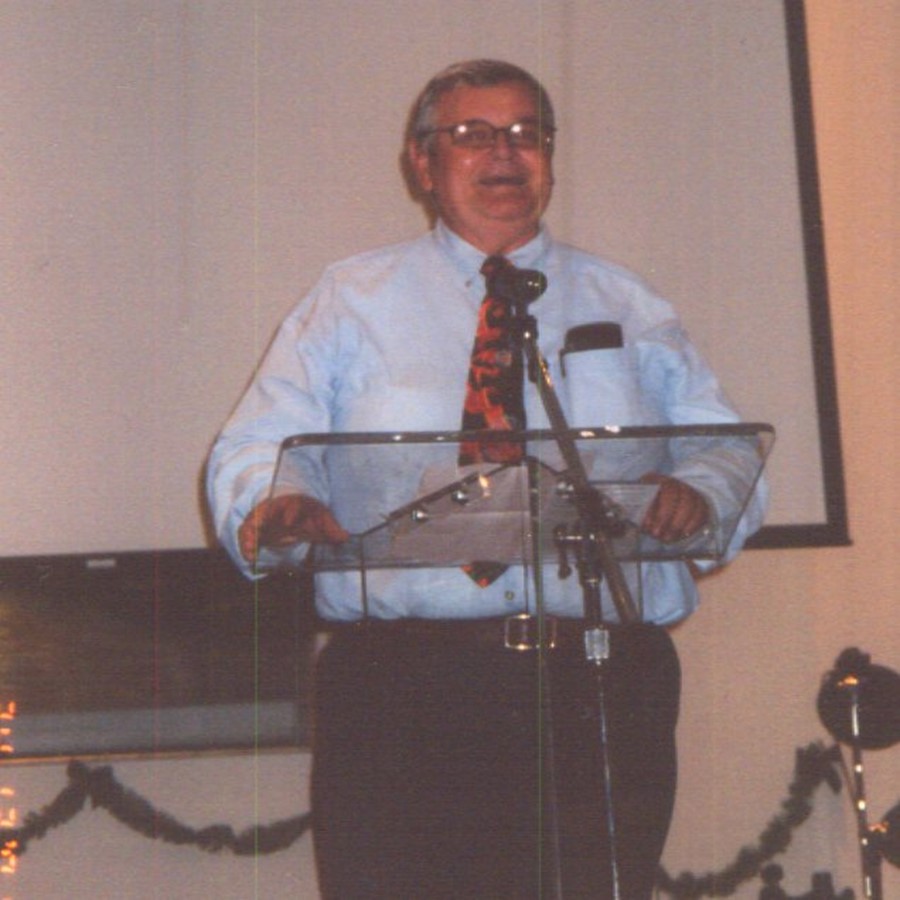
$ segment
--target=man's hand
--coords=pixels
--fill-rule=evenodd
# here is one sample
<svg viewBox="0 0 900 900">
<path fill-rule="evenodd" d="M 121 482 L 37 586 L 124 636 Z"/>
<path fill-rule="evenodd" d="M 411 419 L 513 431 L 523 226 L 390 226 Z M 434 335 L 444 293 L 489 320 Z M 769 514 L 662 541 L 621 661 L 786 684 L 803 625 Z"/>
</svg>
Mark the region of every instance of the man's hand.
<svg viewBox="0 0 900 900">
<path fill-rule="evenodd" d="M 659 490 L 642 523 L 642 529 L 656 539 L 668 543 L 674 543 L 685 539 L 693 535 L 708 524 L 710 517 L 709 508 L 705 499 L 699 492 L 685 483 L 676 479 L 650 472 L 641 479 L 644 483 L 659 485 Z"/>
<path fill-rule="evenodd" d="M 348 532 L 343 529 L 326 506 L 314 498 L 299 494 L 289 494 L 264 500 L 253 509 L 238 529 L 238 540 L 241 553 L 248 562 L 255 563 L 261 547 L 279 548 L 302 542 L 331 543 L 342 543 L 349 538 Z"/>
</svg>

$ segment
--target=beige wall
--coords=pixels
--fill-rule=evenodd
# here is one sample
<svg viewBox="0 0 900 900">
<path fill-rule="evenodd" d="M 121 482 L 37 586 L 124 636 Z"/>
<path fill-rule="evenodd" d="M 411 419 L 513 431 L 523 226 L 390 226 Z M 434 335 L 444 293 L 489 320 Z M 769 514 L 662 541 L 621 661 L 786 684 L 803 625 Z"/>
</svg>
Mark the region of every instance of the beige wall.
<svg viewBox="0 0 900 900">
<path fill-rule="evenodd" d="M 742 846 L 751 843 L 778 809 L 792 774 L 794 749 L 827 736 L 813 711 L 820 678 L 844 647 L 859 646 L 881 663 L 900 669 L 900 627 L 897 608 L 900 493 L 898 307 L 898 170 L 900 5 L 894 0 L 808 0 L 808 11 L 834 328 L 853 547 L 849 548 L 748 553 L 726 572 L 703 584 L 703 609 L 677 633 L 686 677 L 681 731 L 682 773 L 675 828 L 664 860 L 669 871 L 703 872 L 727 865 Z M 15 900 L 96 898 L 309 897 L 308 846 L 259 863 L 198 856 L 195 850 L 159 846 L 127 833 L 99 812 L 86 812 L 71 825 L 35 844 L 21 862 L 18 879 L 3 885 Z M 149 761 L 116 767 L 122 777 L 159 805 L 197 825 L 221 820 L 236 824 L 294 814 L 305 801 L 299 793 L 284 801 L 299 765 L 284 759 L 236 773 L 233 760 L 193 762 Z M 809 890 L 812 871 L 832 871 L 837 889 L 850 886 L 861 896 L 852 814 L 845 792 L 835 798 L 825 788 L 817 794 L 814 813 L 781 861 L 788 873 L 784 886 L 794 894 Z M 900 746 L 866 755 L 871 812 L 876 818 L 900 799 Z M 19 801 L 26 810 L 47 802 L 65 782 L 61 766 L 2 770 L 4 777 L 21 782 Z M 886 868 L 886 897 L 900 897 L 900 871 Z M 232 796 L 233 779 L 259 779 L 260 789 Z M 738 891 L 738 900 L 756 900 L 759 883 Z"/>
<path fill-rule="evenodd" d="M 900 5 L 894 0 L 812 0 L 807 4 L 814 95 L 851 530 L 852 548 L 750 553 L 704 588 L 704 607 L 678 634 L 686 679 L 681 741 L 682 773 L 676 823 L 665 859 L 669 871 L 719 869 L 756 837 L 778 809 L 792 775 L 793 749 L 819 738 L 831 741 L 813 711 L 820 678 L 843 648 L 857 646 L 883 664 L 900 669 L 900 534 L 897 522 L 900 511 L 900 414 L 900 354 L 897 349 L 900 230 L 899 148 L 900 139 Z M 861 895 L 852 813 L 846 793 L 834 798 L 825 788 L 817 794 L 814 814 L 783 860 L 787 888 L 795 893 L 810 889 L 809 872 L 834 871 L 836 888 L 851 886 Z M 900 750 L 899 746 L 865 755 L 871 816 L 877 819 L 900 799 Z M 887 866 L 885 897 L 900 897 L 900 871 Z M 757 897 L 748 889 L 737 896 Z"/>
</svg>

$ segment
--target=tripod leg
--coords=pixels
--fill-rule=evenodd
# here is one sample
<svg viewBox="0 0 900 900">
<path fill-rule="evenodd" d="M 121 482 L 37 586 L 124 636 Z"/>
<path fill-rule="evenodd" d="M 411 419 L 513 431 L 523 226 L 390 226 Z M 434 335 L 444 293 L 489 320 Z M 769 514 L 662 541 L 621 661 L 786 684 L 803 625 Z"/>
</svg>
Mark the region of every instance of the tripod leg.
<svg viewBox="0 0 900 900">
<path fill-rule="evenodd" d="M 603 704 L 601 717 L 597 665 L 573 658 L 553 660 L 554 720 L 557 771 L 559 779 L 562 879 L 565 896 L 615 898 L 607 832 L 613 824 L 619 896 L 625 900 L 650 900 L 673 806 L 676 774 L 675 737 L 680 678 L 677 657 L 668 633 L 653 625 L 611 628 L 611 655 L 602 667 Z M 610 768 L 611 795 L 606 795 L 605 765 Z"/>
<path fill-rule="evenodd" d="M 539 830 L 540 875 L 541 897 L 547 900 L 562 900 L 561 859 L 556 760 L 553 722 L 551 677 L 547 659 L 547 651 L 542 646 L 537 651 L 539 655 L 538 673 L 539 683 L 540 727 L 539 744 L 540 748 L 539 773 L 541 819 Z"/>
</svg>

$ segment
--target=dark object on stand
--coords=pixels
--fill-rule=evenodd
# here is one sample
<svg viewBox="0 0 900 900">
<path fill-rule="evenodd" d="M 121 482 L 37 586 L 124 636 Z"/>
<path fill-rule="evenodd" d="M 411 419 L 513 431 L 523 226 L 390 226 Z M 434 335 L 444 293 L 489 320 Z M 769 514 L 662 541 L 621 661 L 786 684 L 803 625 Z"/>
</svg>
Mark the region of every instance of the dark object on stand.
<svg viewBox="0 0 900 900">
<path fill-rule="evenodd" d="M 900 804 L 895 805 L 878 824 L 869 825 L 867 818 L 868 803 L 865 791 L 862 749 L 885 749 L 900 741 L 900 675 L 888 668 L 872 664 L 868 655 L 855 648 L 847 648 L 840 654 L 832 671 L 825 675 L 817 700 L 817 707 L 821 721 L 837 740 L 850 746 L 853 755 L 852 786 L 862 864 L 864 896 L 868 900 L 883 900 L 881 868 L 882 858 L 900 867 Z"/>
</svg>

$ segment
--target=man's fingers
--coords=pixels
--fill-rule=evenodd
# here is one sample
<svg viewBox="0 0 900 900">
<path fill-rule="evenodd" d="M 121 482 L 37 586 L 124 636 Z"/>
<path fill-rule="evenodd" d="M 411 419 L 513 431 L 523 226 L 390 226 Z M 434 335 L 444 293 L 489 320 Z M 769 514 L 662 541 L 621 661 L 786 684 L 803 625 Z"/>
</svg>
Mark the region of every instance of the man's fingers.
<svg viewBox="0 0 900 900">
<path fill-rule="evenodd" d="M 284 547 L 296 543 L 314 542 L 340 543 L 348 539 L 349 533 L 340 526 L 329 509 L 317 500 L 301 495 L 285 495 L 280 497 L 267 499 L 255 507 L 240 526 L 238 536 L 241 553 L 249 562 L 256 562 L 261 547 Z"/>
<path fill-rule="evenodd" d="M 646 532 L 659 540 L 669 543 L 680 541 L 694 534 L 707 524 L 709 517 L 709 511 L 705 500 L 699 492 L 685 483 L 673 478 L 651 473 L 641 479 L 645 482 L 659 485 L 659 490 L 641 526 Z"/>
</svg>

